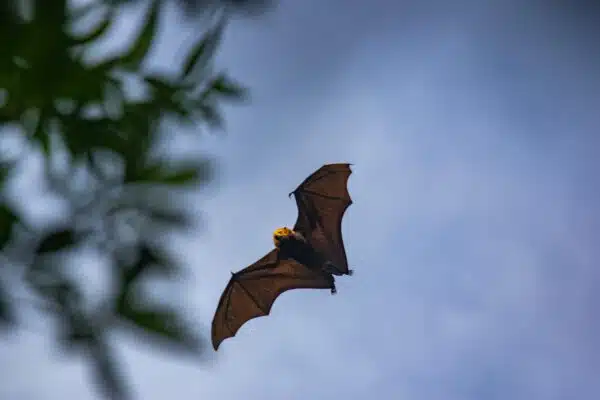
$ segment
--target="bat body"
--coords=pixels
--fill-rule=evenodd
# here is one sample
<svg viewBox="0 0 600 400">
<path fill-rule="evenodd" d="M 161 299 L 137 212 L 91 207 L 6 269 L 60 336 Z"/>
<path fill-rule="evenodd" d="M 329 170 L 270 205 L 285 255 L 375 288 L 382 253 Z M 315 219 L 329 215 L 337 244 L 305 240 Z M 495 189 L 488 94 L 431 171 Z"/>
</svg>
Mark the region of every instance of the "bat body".
<svg viewBox="0 0 600 400">
<path fill-rule="evenodd" d="M 242 325 L 250 319 L 268 315 L 276 298 L 285 291 L 293 289 L 330 289 L 332 293 L 336 292 L 334 275 L 351 275 L 352 271 L 348 267 L 341 231 L 342 218 L 346 210 L 352 203 L 347 187 L 347 182 L 351 172 L 349 164 L 329 164 L 322 167 L 311 175 L 289 196 L 294 195 L 298 208 L 298 217 L 293 229 L 285 227 L 276 229 L 273 236 L 275 248 L 255 263 L 233 274 L 219 301 L 212 325 L 212 343 L 216 351 L 222 341 L 235 335 Z"/>
</svg>

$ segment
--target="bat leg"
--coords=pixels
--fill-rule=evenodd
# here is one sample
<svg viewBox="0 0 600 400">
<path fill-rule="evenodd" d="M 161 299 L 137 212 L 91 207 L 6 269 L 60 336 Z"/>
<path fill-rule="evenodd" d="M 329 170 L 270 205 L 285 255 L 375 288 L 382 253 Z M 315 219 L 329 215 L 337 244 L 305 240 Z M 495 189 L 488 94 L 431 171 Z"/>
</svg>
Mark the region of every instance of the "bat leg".
<svg viewBox="0 0 600 400">
<path fill-rule="evenodd" d="M 330 274 L 331 282 L 331 294 L 334 295 L 338 292 L 337 291 L 335 283 L 335 278 L 331 275 Z"/>
<path fill-rule="evenodd" d="M 324 263 L 322 269 L 327 273 L 339 276 L 343 275 L 343 274 L 332 262 L 328 261 Z"/>
</svg>

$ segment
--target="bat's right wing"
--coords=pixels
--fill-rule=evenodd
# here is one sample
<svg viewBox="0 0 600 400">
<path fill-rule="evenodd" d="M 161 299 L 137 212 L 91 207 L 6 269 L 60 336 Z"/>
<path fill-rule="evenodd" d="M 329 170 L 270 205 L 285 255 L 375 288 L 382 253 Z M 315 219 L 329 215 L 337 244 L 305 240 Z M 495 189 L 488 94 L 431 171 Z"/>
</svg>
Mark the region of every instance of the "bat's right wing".
<svg viewBox="0 0 600 400">
<path fill-rule="evenodd" d="M 321 289 L 330 289 L 334 287 L 333 277 L 322 272 L 313 270 L 291 259 L 280 260 L 278 256 L 279 252 L 275 249 L 252 265 L 234 274 L 231 278 L 219 301 L 212 325 L 212 341 L 214 349 L 217 350 L 222 341 L 235 335 L 242 325 L 251 319 L 269 314 L 273 304 L 278 296 L 287 290 L 304 288 Z"/>
</svg>

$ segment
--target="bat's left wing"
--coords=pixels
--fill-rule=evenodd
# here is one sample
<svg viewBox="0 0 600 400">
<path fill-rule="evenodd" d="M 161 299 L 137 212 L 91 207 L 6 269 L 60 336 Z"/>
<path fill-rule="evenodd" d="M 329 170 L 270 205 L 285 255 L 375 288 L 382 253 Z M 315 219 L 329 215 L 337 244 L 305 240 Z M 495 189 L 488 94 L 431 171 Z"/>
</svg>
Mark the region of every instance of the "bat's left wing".
<svg viewBox="0 0 600 400">
<path fill-rule="evenodd" d="M 222 341 L 235 335 L 242 325 L 254 318 L 268 315 L 276 299 L 287 290 L 304 288 L 321 289 L 333 289 L 335 284 L 332 276 L 312 269 L 291 259 L 280 259 L 276 248 L 250 266 L 234 274 L 231 278 L 219 301 L 212 325 L 212 343 L 216 351 Z"/>
<path fill-rule="evenodd" d="M 323 166 L 307 178 L 295 191 L 290 194 L 294 194 L 298 208 L 298 217 L 294 229 L 302 234 L 313 247 L 327 256 L 335 265 L 340 273 L 348 274 L 349 270 L 342 235 L 342 219 L 346 210 L 352 203 L 347 187 L 347 183 L 351 173 L 350 164 L 329 164 Z"/>
</svg>

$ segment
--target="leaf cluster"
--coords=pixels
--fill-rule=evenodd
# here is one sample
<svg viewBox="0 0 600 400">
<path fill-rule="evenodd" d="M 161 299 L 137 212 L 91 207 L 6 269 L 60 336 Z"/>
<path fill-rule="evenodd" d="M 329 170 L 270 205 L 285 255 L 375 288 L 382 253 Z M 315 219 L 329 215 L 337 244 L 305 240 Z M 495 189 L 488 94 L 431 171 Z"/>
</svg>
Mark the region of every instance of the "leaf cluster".
<svg viewBox="0 0 600 400">
<path fill-rule="evenodd" d="M 113 328 L 124 328 L 162 345 L 194 352 L 202 350 L 202 344 L 180 309 L 153 301 L 143 289 L 151 277 L 166 280 L 181 276 L 182 268 L 165 247 L 165 232 L 189 227 L 193 218 L 186 209 L 182 190 L 196 187 L 211 178 L 212 164 L 208 158 L 182 163 L 154 154 L 167 123 L 223 128 L 221 102 L 246 98 L 246 90 L 226 74 L 214 71 L 213 59 L 226 25 L 224 17 L 219 19 L 194 43 L 176 74 L 149 72 L 145 66 L 157 37 L 162 1 L 151 0 L 141 27 L 125 51 L 93 63 L 88 60 L 96 45 L 108 36 L 119 9 L 117 5 L 99 1 L 73 10 L 66 0 L 31 0 L 29 10 L 20 9 L 15 0 L 0 4 L 0 37 L 7 38 L 0 47 L 0 132 L 9 127 L 17 128 L 29 152 L 38 152 L 45 159 L 45 180 L 48 187 L 68 205 L 68 215 L 58 224 L 37 228 L 18 213 L 5 188 L 25 156 L 11 159 L 0 153 L 0 325 L 6 330 L 17 329 L 21 306 L 15 293 L 22 292 L 55 322 L 59 341 L 65 351 L 77 349 L 88 355 L 99 383 L 110 399 L 127 398 L 129 393 L 118 367 L 108 337 Z M 98 251 L 110 260 L 113 285 L 102 299 L 93 301 L 67 267 L 66 259 L 78 251 Z M 126 81 L 133 76 L 146 88 L 143 98 L 135 98 L 127 91 Z M 96 16 L 96 23 L 83 33 L 75 33 L 74 26 L 91 16 Z"/>
</svg>

